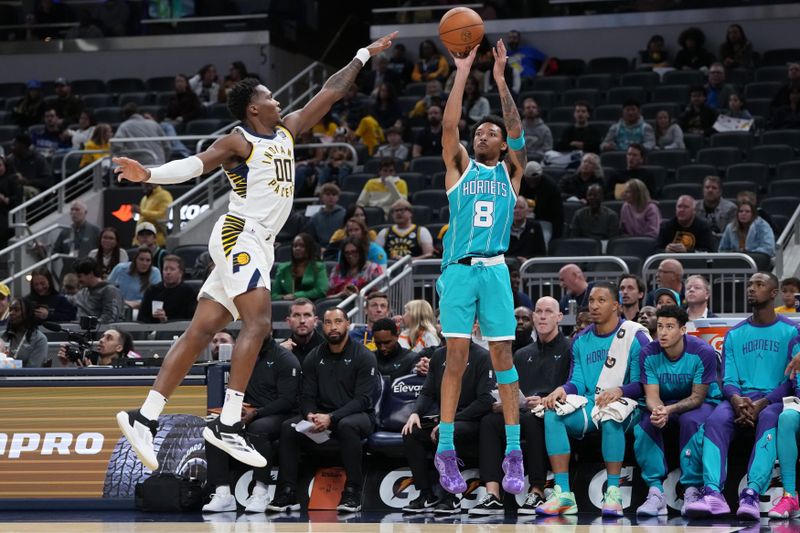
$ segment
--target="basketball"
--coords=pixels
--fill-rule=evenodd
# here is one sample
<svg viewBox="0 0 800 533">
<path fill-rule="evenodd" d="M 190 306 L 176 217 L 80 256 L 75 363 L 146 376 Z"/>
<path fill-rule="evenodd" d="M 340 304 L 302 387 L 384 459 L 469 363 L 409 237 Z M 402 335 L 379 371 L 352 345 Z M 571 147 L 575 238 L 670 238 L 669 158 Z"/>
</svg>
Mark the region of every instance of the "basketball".
<svg viewBox="0 0 800 533">
<path fill-rule="evenodd" d="M 445 47 L 455 55 L 464 55 L 480 43 L 484 35 L 484 24 L 482 19 L 474 10 L 464 7 L 457 7 L 446 12 L 439 23 L 439 36 Z"/>
</svg>

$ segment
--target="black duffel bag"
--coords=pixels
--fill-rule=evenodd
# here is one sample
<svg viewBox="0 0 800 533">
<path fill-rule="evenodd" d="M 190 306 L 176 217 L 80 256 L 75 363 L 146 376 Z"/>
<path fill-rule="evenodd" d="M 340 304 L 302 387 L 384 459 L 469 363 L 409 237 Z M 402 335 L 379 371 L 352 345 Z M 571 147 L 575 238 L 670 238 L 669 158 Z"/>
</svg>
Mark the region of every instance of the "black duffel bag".
<svg viewBox="0 0 800 533">
<path fill-rule="evenodd" d="M 138 510 L 149 512 L 171 512 L 196 511 L 201 509 L 203 501 L 203 492 L 200 480 L 187 478 L 169 473 L 157 473 L 152 475 L 144 481 L 135 486 L 135 503 Z"/>
</svg>

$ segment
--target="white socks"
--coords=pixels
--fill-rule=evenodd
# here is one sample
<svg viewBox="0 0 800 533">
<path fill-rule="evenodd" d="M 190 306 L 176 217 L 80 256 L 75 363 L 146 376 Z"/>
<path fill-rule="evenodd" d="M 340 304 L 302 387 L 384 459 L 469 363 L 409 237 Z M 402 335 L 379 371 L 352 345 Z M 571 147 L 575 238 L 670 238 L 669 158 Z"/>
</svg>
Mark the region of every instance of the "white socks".
<svg viewBox="0 0 800 533">
<path fill-rule="evenodd" d="M 231 389 L 227 389 L 223 406 L 220 418 L 221 423 L 228 426 L 232 426 L 236 423 L 241 421 L 242 410 L 242 406 L 244 395 L 243 393 Z"/>
<path fill-rule="evenodd" d="M 266 494 L 267 492 L 267 485 L 262 482 L 258 481 L 257 481 L 253 489 L 252 494 L 253 495 L 262 494 Z"/>
<path fill-rule="evenodd" d="M 154 390 L 150 390 L 148 395 L 140 410 L 142 415 L 149 420 L 157 420 L 164 408 L 167 402 L 167 398 L 166 398 L 158 392 Z"/>
<path fill-rule="evenodd" d="M 226 497 L 231 496 L 230 486 L 226 485 L 221 485 L 216 487 L 215 492 L 216 496 Z"/>
</svg>

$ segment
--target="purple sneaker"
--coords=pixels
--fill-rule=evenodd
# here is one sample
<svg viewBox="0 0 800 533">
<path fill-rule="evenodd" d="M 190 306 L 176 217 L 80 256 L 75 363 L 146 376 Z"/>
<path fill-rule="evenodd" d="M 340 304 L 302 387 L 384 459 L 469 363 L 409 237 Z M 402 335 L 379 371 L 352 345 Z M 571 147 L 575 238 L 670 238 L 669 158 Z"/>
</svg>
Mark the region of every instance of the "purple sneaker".
<svg viewBox="0 0 800 533">
<path fill-rule="evenodd" d="M 711 516 L 719 516 L 731 513 L 730 509 L 723 495 L 719 492 L 708 487 L 704 487 L 703 492 L 703 497 L 694 502 L 686 505 L 686 515 L 692 518 L 699 518 Z"/>
<path fill-rule="evenodd" d="M 459 466 L 463 466 L 463 462 L 458 459 L 455 450 L 447 450 L 440 453 L 436 453 L 434 457 L 434 463 L 435 467 L 439 473 L 441 486 L 448 492 L 452 494 L 459 494 L 464 492 L 467 488 L 466 483 L 460 471 Z"/>
<path fill-rule="evenodd" d="M 511 450 L 505 457 L 502 464 L 502 468 L 505 475 L 502 481 L 502 486 L 505 491 L 510 494 L 518 494 L 522 493 L 525 487 L 525 478 L 523 463 L 523 455 L 521 450 Z"/>
<path fill-rule="evenodd" d="M 746 488 L 740 493 L 739 506 L 736 514 L 738 518 L 746 520 L 760 520 L 760 510 L 759 495 L 752 488 Z"/>
</svg>

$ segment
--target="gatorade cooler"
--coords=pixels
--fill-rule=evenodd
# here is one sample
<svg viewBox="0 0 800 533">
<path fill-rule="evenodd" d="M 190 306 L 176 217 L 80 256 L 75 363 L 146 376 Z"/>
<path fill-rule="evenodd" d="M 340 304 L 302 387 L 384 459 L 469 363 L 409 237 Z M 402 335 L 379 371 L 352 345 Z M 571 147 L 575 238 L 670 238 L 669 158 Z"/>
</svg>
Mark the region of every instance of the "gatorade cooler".
<svg viewBox="0 0 800 533">
<path fill-rule="evenodd" d="M 708 342 L 718 353 L 722 352 L 724 339 L 728 330 L 746 318 L 746 316 L 728 317 L 697 319 L 693 321 L 695 329 L 691 332 L 687 327 L 687 332 Z"/>
</svg>

